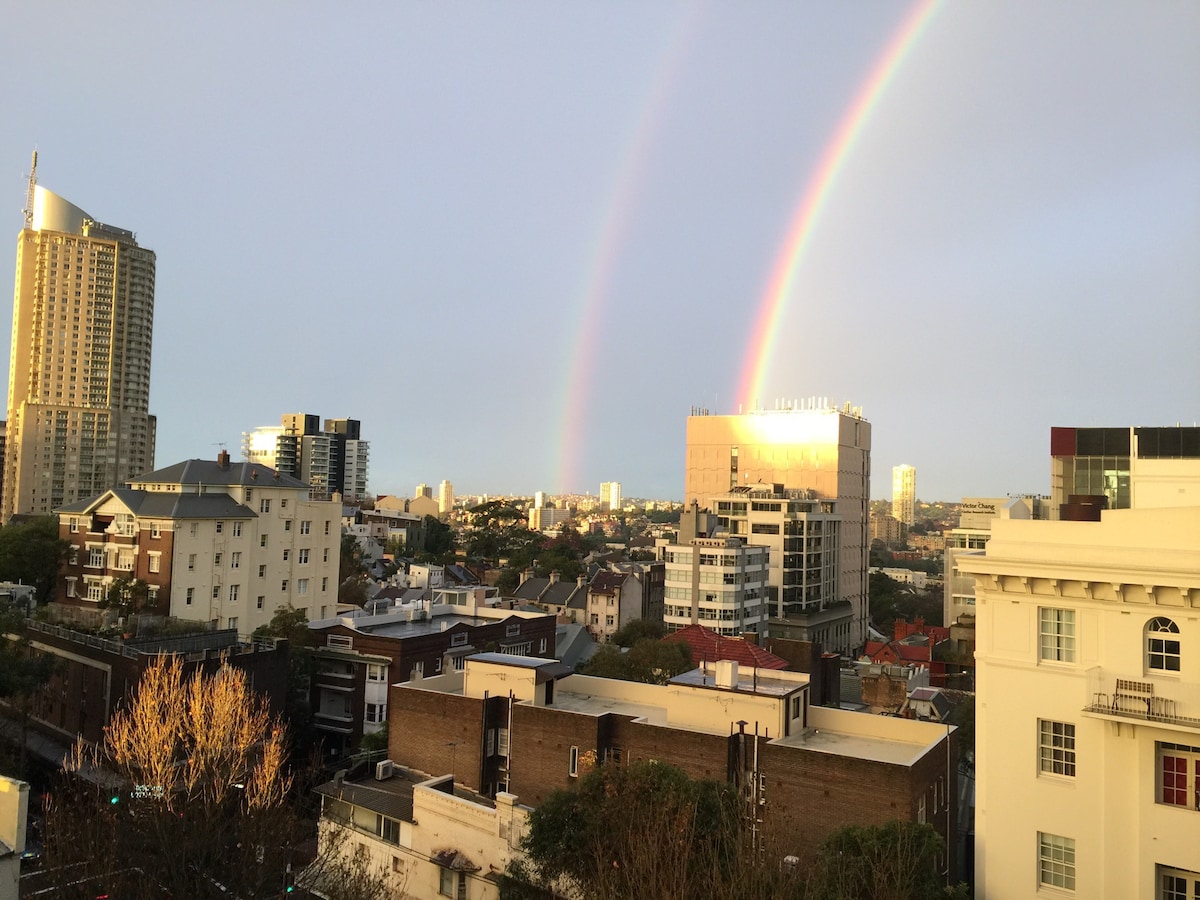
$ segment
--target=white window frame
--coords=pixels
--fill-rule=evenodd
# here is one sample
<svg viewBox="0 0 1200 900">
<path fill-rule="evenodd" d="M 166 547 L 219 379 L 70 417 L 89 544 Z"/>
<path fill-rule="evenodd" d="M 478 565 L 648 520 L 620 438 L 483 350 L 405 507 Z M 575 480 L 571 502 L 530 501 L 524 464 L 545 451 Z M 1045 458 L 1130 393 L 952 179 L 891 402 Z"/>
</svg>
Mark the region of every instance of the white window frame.
<svg viewBox="0 0 1200 900">
<path fill-rule="evenodd" d="M 1160 742 L 1156 742 L 1155 769 L 1155 804 L 1194 811 L 1200 811 L 1200 746 Z M 1167 756 L 1176 761 L 1172 773 L 1167 773 L 1164 768 Z M 1167 799 L 1167 790 L 1172 791 L 1172 799 Z M 1169 777 L 1173 784 L 1167 783 Z"/>
<path fill-rule="evenodd" d="M 159 573 L 161 570 L 161 552 L 149 552 L 147 559 L 147 571 L 150 573 Z"/>
<path fill-rule="evenodd" d="M 1040 885 L 1074 893 L 1076 885 L 1075 839 L 1038 831 L 1038 881 Z"/>
<path fill-rule="evenodd" d="M 1044 775 L 1050 775 L 1064 777 L 1076 777 L 1076 729 L 1074 723 L 1043 719 L 1037 719 L 1039 772 Z"/>
<path fill-rule="evenodd" d="M 1075 610 L 1071 609 L 1051 607 L 1038 607 L 1038 647 L 1039 659 L 1043 662 L 1066 664 L 1073 664 L 1076 660 L 1076 652 L 1078 635 Z"/>
<path fill-rule="evenodd" d="M 579 750 L 578 746 L 571 746 L 569 749 L 568 772 L 568 776 L 572 778 L 577 778 L 579 774 Z"/>
<path fill-rule="evenodd" d="M 270 512 L 271 504 L 270 498 L 260 498 L 259 512 L 265 514 Z"/>
<path fill-rule="evenodd" d="M 1158 865 L 1156 873 L 1156 898 L 1163 900 L 1176 900 L 1200 897 L 1200 873 L 1166 866 Z"/>
<path fill-rule="evenodd" d="M 386 681 L 387 675 L 387 668 L 384 664 L 367 663 L 367 681 L 372 682 L 382 682 Z"/>
<path fill-rule="evenodd" d="M 1146 673 L 1179 676 L 1181 669 L 1181 641 L 1179 626 L 1169 617 L 1158 616 L 1148 621 L 1145 627 L 1145 637 Z"/>
<path fill-rule="evenodd" d="M 232 524 L 232 537 L 240 537 L 242 534 L 242 522 L 238 521 L 234 521 Z"/>
</svg>

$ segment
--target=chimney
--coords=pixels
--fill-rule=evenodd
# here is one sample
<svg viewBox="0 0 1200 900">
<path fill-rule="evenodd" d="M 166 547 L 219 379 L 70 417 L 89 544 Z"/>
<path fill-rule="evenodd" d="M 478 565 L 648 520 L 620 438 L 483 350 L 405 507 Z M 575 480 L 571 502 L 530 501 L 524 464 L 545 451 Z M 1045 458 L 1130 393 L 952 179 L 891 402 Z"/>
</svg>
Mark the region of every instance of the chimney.
<svg viewBox="0 0 1200 900">
<path fill-rule="evenodd" d="M 894 640 L 903 640 L 909 633 L 907 620 L 903 617 L 897 617 L 894 621 Z"/>
<path fill-rule="evenodd" d="M 533 577 L 534 571 L 531 566 L 522 571 L 520 577 L 519 586 L 524 584 L 527 580 Z"/>
<path fill-rule="evenodd" d="M 549 574 L 549 583 L 552 585 L 559 583 L 560 577 L 560 572 L 557 570 L 552 570 Z"/>
<path fill-rule="evenodd" d="M 586 576 L 583 572 L 577 578 L 577 587 L 582 590 L 586 585 Z"/>
<path fill-rule="evenodd" d="M 230 456 L 226 449 L 222 448 L 219 453 L 217 459 L 218 466 L 222 469 L 228 469 L 230 466 Z"/>
</svg>

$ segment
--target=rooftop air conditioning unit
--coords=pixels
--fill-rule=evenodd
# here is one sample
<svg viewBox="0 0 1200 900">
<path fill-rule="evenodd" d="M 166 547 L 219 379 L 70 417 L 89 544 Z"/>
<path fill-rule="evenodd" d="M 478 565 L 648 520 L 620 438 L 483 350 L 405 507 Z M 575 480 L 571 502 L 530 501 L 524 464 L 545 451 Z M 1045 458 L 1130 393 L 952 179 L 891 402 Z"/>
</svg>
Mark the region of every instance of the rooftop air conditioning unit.
<svg viewBox="0 0 1200 900">
<path fill-rule="evenodd" d="M 393 776 L 394 770 L 394 762 L 389 759 L 378 762 L 376 766 L 375 775 L 376 780 L 385 780 Z"/>
</svg>

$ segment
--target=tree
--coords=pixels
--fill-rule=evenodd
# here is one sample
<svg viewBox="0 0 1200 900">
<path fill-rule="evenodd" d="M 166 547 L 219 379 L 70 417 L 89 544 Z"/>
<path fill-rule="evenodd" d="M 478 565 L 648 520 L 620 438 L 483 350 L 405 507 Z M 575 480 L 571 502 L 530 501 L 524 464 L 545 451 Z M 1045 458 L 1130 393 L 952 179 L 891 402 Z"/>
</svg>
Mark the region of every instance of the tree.
<svg viewBox="0 0 1200 900">
<path fill-rule="evenodd" d="M 691 779 L 680 768 L 660 762 L 640 761 L 623 766 L 603 765 L 586 772 L 575 790 L 554 792 L 530 814 L 528 833 L 523 845 L 527 863 L 513 867 L 501 895 L 505 897 L 530 896 L 529 886 L 548 888 L 583 898 L 652 898 L 667 900 L 700 897 L 735 898 L 739 900 L 797 897 L 798 879 L 776 866 L 762 865 L 748 829 L 744 828 L 743 808 L 736 789 L 727 783 Z M 594 765 L 594 759 L 583 759 L 585 768 Z"/>
<path fill-rule="evenodd" d="M 278 606 L 270 622 L 254 630 L 254 636 L 262 636 L 284 638 L 288 639 L 291 650 L 316 646 L 318 642 L 316 635 L 309 627 L 306 611 L 287 604 Z"/>
<path fill-rule="evenodd" d="M 603 644 L 583 668 L 581 674 L 654 684 L 664 684 L 677 675 L 690 670 L 693 666 L 690 649 L 686 644 L 643 638 L 636 641 L 630 650 L 623 652 L 614 644 Z"/>
<path fill-rule="evenodd" d="M 115 579 L 99 604 L 100 608 L 115 608 L 120 616 L 126 617 L 140 613 L 147 605 L 149 594 L 149 586 L 146 582 L 131 575 L 125 574 Z"/>
<path fill-rule="evenodd" d="M 627 622 L 619 628 L 611 637 L 611 642 L 621 647 L 631 647 L 639 640 L 645 638 L 659 640 L 665 635 L 665 628 L 662 622 L 649 619 L 637 618 Z"/>
<path fill-rule="evenodd" d="M 26 772 L 28 725 L 32 706 L 38 692 L 59 668 L 58 658 L 52 655 L 37 653 L 30 647 L 26 629 L 24 612 L 6 600 L 0 600 L 0 705 L 19 722 L 20 729 L 16 776 L 24 776 Z"/>
<path fill-rule="evenodd" d="M 45 603 L 53 598 L 57 576 L 70 544 L 59 537 L 59 524 L 56 516 L 45 516 L 18 523 L 12 523 L 0 529 L 0 580 L 33 584 L 36 588 L 39 603 Z"/>
<path fill-rule="evenodd" d="M 805 900 L 931 900 L 967 897 L 965 885 L 947 887 L 941 869 L 945 843 L 930 824 L 892 821 L 882 825 L 866 826 L 846 826 L 832 833 L 823 843 L 816 862 L 810 873 Z"/>
<path fill-rule="evenodd" d="M 287 766 L 284 726 L 270 715 L 263 701 L 250 691 L 245 673 L 226 665 L 210 676 L 198 672 L 185 678 L 182 662 L 174 657 L 157 662 L 144 672 L 135 698 L 113 716 L 101 744 L 93 749 L 79 743 L 65 765 L 69 775 L 54 795 L 46 814 L 46 860 L 72 882 L 101 884 L 116 897 L 266 897 L 281 892 L 289 864 L 300 862 L 293 850 L 312 830 L 299 815 L 291 796 L 293 777 Z M 341 865 L 332 857 L 321 864 Z"/>
</svg>

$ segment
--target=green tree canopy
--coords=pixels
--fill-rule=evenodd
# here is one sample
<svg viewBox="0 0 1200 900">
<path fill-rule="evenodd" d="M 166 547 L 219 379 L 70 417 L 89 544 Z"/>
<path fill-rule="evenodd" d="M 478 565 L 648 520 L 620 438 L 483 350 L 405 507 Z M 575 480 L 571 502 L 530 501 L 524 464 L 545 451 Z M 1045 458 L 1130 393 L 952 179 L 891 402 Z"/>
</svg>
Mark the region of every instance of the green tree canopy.
<svg viewBox="0 0 1200 900">
<path fill-rule="evenodd" d="M 55 581 L 70 544 L 59 537 L 59 524 L 56 516 L 45 516 L 11 524 L 0 528 L 0 580 L 35 585 L 39 603 L 46 603 L 54 598 Z"/>
<path fill-rule="evenodd" d="M 647 638 L 658 640 L 664 636 L 665 628 L 662 622 L 642 618 L 638 618 L 629 621 L 618 629 L 612 636 L 611 642 L 621 647 L 631 647 L 640 639 Z"/>
<path fill-rule="evenodd" d="M 952 900 L 966 900 L 966 886 L 948 887 L 942 873 L 944 841 L 930 824 L 892 821 L 882 825 L 844 827 L 832 833 L 823 843 L 815 865 L 810 874 L 806 900 Z"/>
<path fill-rule="evenodd" d="M 665 642 L 651 638 L 641 638 L 628 650 L 623 652 L 616 644 L 603 644 L 580 672 L 581 674 L 654 684 L 665 684 L 672 678 L 693 668 L 690 650 L 686 644 Z"/>
</svg>

